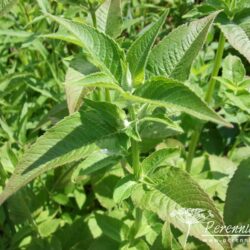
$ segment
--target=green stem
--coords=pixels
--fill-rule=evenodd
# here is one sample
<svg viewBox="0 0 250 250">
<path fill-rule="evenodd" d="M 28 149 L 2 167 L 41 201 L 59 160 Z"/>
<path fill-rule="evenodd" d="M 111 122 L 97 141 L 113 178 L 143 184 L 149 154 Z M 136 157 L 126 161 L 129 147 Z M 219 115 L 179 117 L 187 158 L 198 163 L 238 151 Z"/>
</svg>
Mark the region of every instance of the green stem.
<svg viewBox="0 0 250 250">
<path fill-rule="evenodd" d="M 135 179 L 138 180 L 139 180 L 141 175 L 140 158 L 140 151 L 139 147 L 138 142 L 131 138 L 131 142 L 132 160 L 132 164 L 134 172 Z M 136 118 L 136 116 L 135 111 L 133 106 L 131 105 L 129 108 L 130 117 L 133 122 Z"/>
<path fill-rule="evenodd" d="M 107 102 L 111 102 L 111 97 L 109 89 L 105 89 L 105 98 Z"/>
<path fill-rule="evenodd" d="M 208 84 L 208 88 L 206 93 L 205 100 L 208 104 L 210 104 L 212 99 L 215 87 L 216 80 L 213 78 L 218 75 L 222 60 L 224 49 L 225 42 L 225 38 L 222 32 L 220 32 L 219 40 L 218 44 L 218 48 L 216 53 L 215 60 L 212 73 Z M 200 135 L 202 131 L 203 125 L 200 125 L 193 133 L 191 137 L 191 141 L 190 142 L 188 156 L 187 155 L 186 169 L 189 173 L 190 172 L 195 152 L 195 150 L 199 141 Z"/>
<path fill-rule="evenodd" d="M 91 2 L 89 1 L 88 0 L 89 10 L 90 14 L 92 19 L 93 25 L 96 29 L 97 25 L 96 14 L 95 15 L 96 10 L 93 6 Z"/>
<path fill-rule="evenodd" d="M 189 146 L 189 150 L 187 158 L 186 167 L 187 172 L 190 172 L 192 163 L 194 156 L 197 145 L 199 141 L 200 136 L 202 128 L 202 126 L 200 126 L 200 127 L 196 129 L 193 133 L 191 137 L 191 141 Z"/>
<path fill-rule="evenodd" d="M 131 229 L 130 234 L 129 241 L 133 244 L 136 238 L 136 236 L 142 224 L 142 217 L 143 213 L 141 209 L 137 208 L 136 207 L 135 214 L 135 221 Z"/>
<path fill-rule="evenodd" d="M 208 84 L 208 87 L 207 92 L 205 98 L 205 100 L 209 105 L 211 101 L 213 96 L 216 80 L 213 78 L 216 77 L 218 75 L 220 67 L 221 67 L 221 63 L 223 55 L 224 48 L 225 42 L 225 38 L 222 32 L 220 32 L 220 34 L 218 46 L 217 52 L 216 54 L 214 66 L 210 80 Z"/>
</svg>

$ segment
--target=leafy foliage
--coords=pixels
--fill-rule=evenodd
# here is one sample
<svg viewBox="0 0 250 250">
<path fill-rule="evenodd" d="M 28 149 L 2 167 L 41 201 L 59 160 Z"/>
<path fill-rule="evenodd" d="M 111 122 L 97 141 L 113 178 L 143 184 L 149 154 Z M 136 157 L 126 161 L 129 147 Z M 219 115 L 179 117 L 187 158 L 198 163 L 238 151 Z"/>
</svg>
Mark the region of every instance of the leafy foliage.
<svg viewBox="0 0 250 250">
<path fill-rule="evenodd" d="M 123 249 L 227 249 L 243 249 L 247 244 L 230 240 L 232 227 L 249 224 L 248 173 L 250 150 L 250 121 L 249 38 L 249 2 L 244 0 L 236 1 L 213 0 L 203 1 L 199 4 L 194 1 L 147 1 L 93 0 L 74 1 L 20 0 L 10 9 L 9 1 L 2 1 L 0 8 L 0 53 L 0 156 L 0 250 L 17 249 Z M 242 240 L 236 234 L 233 239 Z"/>
</svg>

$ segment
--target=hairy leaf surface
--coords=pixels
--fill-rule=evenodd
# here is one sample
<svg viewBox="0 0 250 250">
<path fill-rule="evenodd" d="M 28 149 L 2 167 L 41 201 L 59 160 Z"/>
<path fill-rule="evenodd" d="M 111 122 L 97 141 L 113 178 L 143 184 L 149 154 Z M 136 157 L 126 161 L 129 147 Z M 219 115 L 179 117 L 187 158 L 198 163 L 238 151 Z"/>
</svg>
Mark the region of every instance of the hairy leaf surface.
<svg viewBox="0 0 250 250">
<path fill-rule="evenodd" d="M 164 106 L 168 108 L 173 108 L 191 115 L 203 120 L 211 121 L 215 122 L 219 124 L 228 125 L 228 124 L 223 118 L 218 115 L 211 109 L 193 92 L 189 88 L 183 84 L 175 80 L 162 77 L 157 77 L 141 86 L 142 87 L 137 88 L 133 96 L 125 94 L 125 97 L 135 101 L 146 103 L 151 103 L 157 105 Z"/>
<path fill-rule="evenodd" d="M 250 62 L 250 39 L 246 33 L 239 25 L 233 24 L 229 24 L 225 25 L 221 25 L 219 26 L 225 36 L 230 44 L 234 48 L 238 51 Z"/>
<path fill-rule="evenodd" d="M 217 16 L 218 12 L 216 12 L 208 16 L 199 20 L 191 22 L 190 24 L 185 24 L 175 29 L 167 36 L 156 46 L 153 49 L 149 57 L 147 68 L 149 76 L 161 75 L 166 76 L 180 80 L 186 80 L 189 75 L 191 66 L 193 61 L 197 55 L 203 44 L 206 38 L 209 28 L 213 22 L 215 17 Z"/>
<path fill-rule="evenodd" d="M 155 212 L 162 220 L 171 222 L 174 226 L 179 228 L 182 231 L 186 233 L 188 230 L 188 225 L 187 220 L 191 222 L 190 234 L 198 238 L 203 241 L 206 239 L 208 240 L 215 239 L 214 241 L 208 241 L 207 244 L 213 249 L 231 249 L 231 248 L 225 237 L 220 237 L 220 242 L 216 241 L 216 238 L 213 238 L 214 230 L 216 226 L 223 226 L 223 221 L 213 203 L 208 196 L 188 174 L 179 168 L 171 167 L 167 167 L 156 170 L 156 172 L 150 175 L 152 183 L 147 189 L 144 185 L 139 185 L 133 190 L 132 199 L 135 205 L 141 208 Z M 207 222 L 213 222 L 213 226 L 206 230 Z M 184 211 L 188 211 L 189 217 L 182 213 Z M 209 235 L 208 239 L 201 235 Z M 222 235 L 226 234 L 223 230 Z"/>
<path fill-rule="evenodd" d="M 115 41 L 110 38 L 103 33 L 85 24 L 75 22 L 59 17 L 54 16 L 47 14 L 50 18 L 57 22 L 65 28 L 78 39 L 87 54 L 92 63 L 113 77 L 119 82 L 121 82 L 121 80 L 124 75 L 124 71 L 125 57 L 123 52 Z"/>
<path fill-rule="evenodd" d="M 129 65 L 130 70 L 134 83 L 137 84 L 142 83 L 144 80 L 145 69 L 150 51 L 154 43 L 160 29 L 165 21 L 168 11 L 166 11 L 159 19 L 156 23 L 151 26 L 143 35 L 137 38 L 131 46 L 128 51 L 127 58 Z"/>
</svg>

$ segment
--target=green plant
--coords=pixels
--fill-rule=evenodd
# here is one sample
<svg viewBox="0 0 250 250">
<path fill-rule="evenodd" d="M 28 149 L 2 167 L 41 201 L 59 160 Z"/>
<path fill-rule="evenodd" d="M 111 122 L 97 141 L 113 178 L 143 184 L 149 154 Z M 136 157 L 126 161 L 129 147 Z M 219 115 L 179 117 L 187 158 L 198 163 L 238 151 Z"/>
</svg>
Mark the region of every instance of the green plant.
<svg viewBox="0 0 250 250">
<path fill-rule="evenodd" d="M 236 1 L 213 0 L 211 1 L 207 1 L 199 6 L 198 6 L 188 14 L 185 16 L 201 16 L 209 13 L 212 11 L 220 10 L 222 11 L 219 15 L 218 19 L 217 24 L 220 30 L 218 45 L 212 73 L 209 81 L 207 91 L 206 89 L 205 101 L 210 105 L 213 98 L 216 81 L 216 77 L 217 77 L 220 69 L 224 50 L 225 42 L 226 38 L 230 45 L 237 50 L 250 62 L 249 50 L 250 46 L 249 29 L 250 25 L 249 18 L 247 11 L 250 7 L 249 2 L 244 0 Z M 191 138 L 189 153 L 187 163 L 187 168 L 190 172 L 193 157 L 198 143 L 203 125 L 200 125 L 197 129 L 193 134 Z"/>
<path fill-rule="evenodd" d="M 222 216 L 223 210 L 226 223 L 238 224 L 249 220 L 249 216 L 242 204 L 241 216 L 234 216 L 237 202 L 243 204 L 246 197 L 248 166 L 249 160 L 242 161 L 236 172 L 236 164 L 229 159 L 206 153 L 194 159 L 195 166 L 191 168 L 197 143 L 206 121 L 212 127 L 211 131 L 218 134 L 217 124 L 222 131 L 230 127 L 235 112 L 241 113 L 239 124 L 242 128 L 240 134 L 234 142 L 227 145 L 230 158 L 236 158 L 240 163 L 237 147 L 244 141 L 248 146 L 249 109 L 247 99 L 249 95 L 249 82 L 244 65 L 239 57 L 228 55 L 223 62 L 222 76 L 219 75 L 225 41 L 224 36 L 221 32 L 213 68 L 204 100 L 191 89 L 193 83 L 189 80 L 195 77 L 191 70 L 204 61 L 198 60 L 203 46 L 206 42 L 209 31 L 215 20 L 224 15 L 219 9 L 230 4 L 219 1 L 211 1 L 221 3 L 215 8 L 205 5 L 210 15 L 177 27 L 165 36 L 166 20 L 168 14 L 167 10 L 150 25 L 130 44 L 130 39 L 121 35 L 122 31 L 130 29 L 122 23 L 122 6 L 119 1 L 108 0 L 100 5 L 95 1 L 87 1 L 85 11 L 90 14 L 89 22 L 78 17 L 78 11 L 73 15 L 74 21 L 60 17 L 62 7 L 54 8 L 54 15 L 48 13 L 49 7 L 42 1 L 37 1 L 44 14 L 40 18 L 54 28 L 49 33 L 37 36 L 35 32 L 37 27 L 32 26 L 32 37 L 50 41 L 58 52 L 52 55 L 53 63 L 39 68 L 36 80 L 41 78 L 43 72 L 51 71 L 50 79 L 56 79 L 49 90 L 41 93 L 57 102 L 61 102 L 60 83 L 63 74 L 56 66 L 58 61 L 62 60 L 67 68 L 64 85 L 69 115 L 60 120 L 62 108 L 57 106 L 52 110 L 58 122 L 37 139 L 35 143 L 27 149 L 18 164 L 13 149 L 8 146 L 0 148 L 6 155 L 5 162 L 11 163 L 13 173 L 0 194 L 0 204 L 5 205 L 3 213 L 11 231 L 9 239 L 16 232 L 10 215 L 21 213 L 21 218 L 16 219 L 18 226 L 24 217 L 29 221 L 11 242 L 11 246 L 33 249 L 44 249 L 52 246 L 59 249 L 177 249 L 194 248 L 231 249 Z M 211 102 L 216 80 L 222 85 L 216 101 L 216 108 L 221 107 L 220 113 L 224 118 L 206 104 Z M 4 139 L 11 142 L 17 140 L 2 120 L 1 125 L 4 129 Z M 196 129 L 188 146 L 185 140 L 189 134 L 185 119 L 192 123 Z M 0 173 L 3 187 L 8 176 L 1 160 Z M 231 19 L 234 8 L 232 3 L 225 11 Z M 189 211 L 188 223 L 182 219 L 183 211 Z M 74 54 L 65 60 L 60 58 L 59 53 Z M 214 241 L 206 241 L 202 233 L 206 232 Z M 222 228 L 221 235 L 214 235 L 215 228 Z M 62 50 L 63 44 L 73 43 L 73 49 L 69 46 Z M 242 179 L 245 190 L 237 189 Z M 27 236 L 23 242 L 22 236 L 32 235 L 30 243 Z M 33 191 L 21 188 L 31 185 Z M 185 146 L 190 148 L 188 156 L 185 153 Z M 207 229 L 207 221 L 214 223 Z M 195 237 L 188 242 L 189 235 Z M 28 184 L 36 178 L 35 184 Z M 54 87 L 59 92 L 56 97 Z M 17 209 L 16 204 L 20 204 L 21 209 Z M 42 213 L 34 220 L 38 212 Z M 32 25 L 37 20 L 30 20 Z M 222 30 L 228 28 L 226 23 Z M 242 195 L 242 199 L 235 198 Z M 34 193 L 40 198 L 35 198 Z"/>
</svg>

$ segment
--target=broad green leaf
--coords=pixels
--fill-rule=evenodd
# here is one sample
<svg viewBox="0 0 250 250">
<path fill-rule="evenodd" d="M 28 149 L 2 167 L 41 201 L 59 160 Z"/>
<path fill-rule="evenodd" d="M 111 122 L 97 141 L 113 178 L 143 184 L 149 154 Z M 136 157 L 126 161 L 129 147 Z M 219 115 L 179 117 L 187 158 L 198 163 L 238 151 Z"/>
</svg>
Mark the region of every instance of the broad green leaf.
<svg viewBox="0 0 250 250">
<path fill-rule="evenodd" d="M 134 95 L 124 94 L 125 98 L 139 102 L 145 103 L 149 103 L 169 108 L 173 108 L 177 110 L 177 111 L 181 111 L 203 120 L 212 121 L 216 123 L 221 124 L 228 126 L 230 125 L 222 118 L 218 115 L 211 109 L 191 90 L 183 84 L 175 80 L 162 77 L 157 77 L 148 82 L 136 89 Z"/>
<path fill-rule="evenodd" d="M 169 163 L 174 159 L 180 155 L 180 149 L 176 147 L 177 148 L 166 148 L 156 151 L 143 160 L 142 165 L 142 170 L 144 175 L 147 176 L 155 171 L 157 167 L 168 164 Z"/>
<path fill-rule="evenodd" d="M 246 224 L 250 223 L 250 212 L 249 208 L 250 204 L 250 198 L 249 194 L 250 186 L 250 182 L 249 178 L 250 174 L 250 158 L 248 158 L 240 163 L 240 164 L 230 182 L 227 192 L 225 205 L 224 212 L 224 217 L 226 225 L 239 225 Z"/>
<path fill-rule="evenodd" d="M 245 31 L 238 25 L 234 24 L 228 24 L 224 25 L 219 25 L 220 28 L 223 33 L 232 47 L 238 51 L 250 62 L 250 39 L 247 35 Z"/>
<path fill-rule="evenodd" d="M 131 46 L 128 51 L 127 58 L 129 65 L 130 70 L 134 84 L 138 84 L 143 83 L 144 79 L 145 71 L 145 67 L 147 63 L 148 58 L 150 51 L 163 24 L 165 22 L 168 11 L 164 11 L 166 12 L 160 17 L 158 21 L 149 28 L 144 34 L 137 38 Z"/>
<path fill-rule="evenodd" d="M 222 76 L 226 78 L 231 80 L 233 83 L 237 83 L 243 80 L 245 76 L 246 72 L 246 71 L 243 64 L 242 63 L 240 58 L 236 56 L 228 55 L 224 60 Z"/>
<path fill-rule="evenodd" d="M 90 61 L 96 66 L 107 73 L 116 80 L 120 83 L 125 73 L 125 57 L 124 53 L 120 48 L 117 43 L 109 37 L 95 29 L 85 24 L 75 22 L 59 17 L 54 16 L 49 14 L 47 14 L 49 17 L 61 25 L 77 38 L 81 44 Z"/>
<path fill-rule="evenodd" d="M 97 22 L 97 28 L 101 31 L 112 37 L 116 37 L 121 34 L 122 28 L 122 18 L 121 5 L 121 1 L 119 0 L 105 0 L 103 4 L 98 8 L 96 12 Z"/>
<path fill-rule="evenodd" d="M 161 75 L 166 76 L 180 80 L 184 80 L 188 79 L 190 71 L 191 66 L 193 61 L 197 55 L 203 44 L 206 39 L 207 34 L 210 27 L 218 13 L 218 11 L 208 16 L 199 20 L 191 22 L 190 24 L 185 24 L 175 29 L 168 35 L 157 45 L 153 49 L 150 55 L 148 60 L 147 69 L 149 76 L 154 76 Z"/>
<path fill-rule="evenodd" d="M 123 127 L 124 113 L 114 105 L 107 103 L 99 102 L 95 102 L 85 99 L 85 104 L 79 112 L 67 117 L 58 123 L 37 140 L 37 142 L 26 152 L 16 168 L 14 173 L 8 182 L 4 190 L 0 195 L 0 205 L 11 195 L 23 186 L 28 183 L 36 177 L 48 170 L 85 157 L 96 149 L 94 143 L 100 141 L 105 138 L 119 132 Z"/>
<path fill-rule="evenodd" d="M 137 188 L 133 189 L 132 199 L 135 205 L 142 209 L 146 209 L 158 214 L 159 217 L 164 221 L 168 221 L 185 233 L 189 233 L 190 236 L 194 236 L 202 241 L 208 240 L 207 244 L 213 249 L 231 249 L 226 236 L 219 237 L 213 236 L 216 232 L 215 230 L 216 226 L 220 228 L 224 226 L 222 219 L 213 203 L 208 196 L 190 176 L 187 172 L 175 167 L 158 168 L 150 177 L 152 183 L 147 188 L 142 184 L 138 184 Z M 222 230 L 221 234 L 226 235 L 225 230 Z M 203 236 L 205 235 L 209 235 L 209 237 Z M 209 239 L 213 239 L 213 241 L 209 241 Z"/>
<path fill-rule="evenodd" d="M 117 183 L 113 194 L 113 198 L 115 202 L 115 203 L 119 203 L 126 199 L 130 197 L 131 193 L 133 188 L 137 183 L 132 175 L 127 175 Z"/>
</svg>

